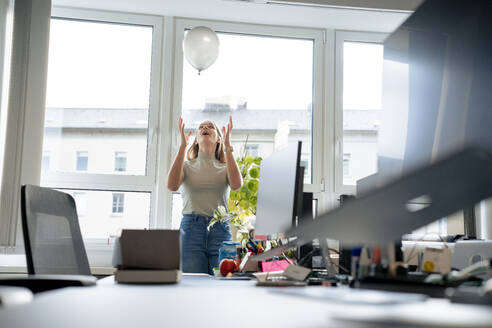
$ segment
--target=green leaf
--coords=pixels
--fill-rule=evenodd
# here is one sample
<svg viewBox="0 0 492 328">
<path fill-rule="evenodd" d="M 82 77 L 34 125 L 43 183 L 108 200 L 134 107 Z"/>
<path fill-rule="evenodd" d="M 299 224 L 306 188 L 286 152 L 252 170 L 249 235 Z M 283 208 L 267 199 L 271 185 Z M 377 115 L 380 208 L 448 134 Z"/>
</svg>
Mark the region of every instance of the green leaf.
<svg viewBox="0 0 492 328">
<path fill-rule="evenodd" d="M 239 207 L 243 209 L 247 209 L 249 204 L 248 201 L 244 200 L 241 200 L 239 203 Z"/>
<path fill-rule="evenodd" d="M 240 190 L 240 197 L 243 198 L 247 197 L 247 196 L 250 192 L 247 186 L 247 183 L 243 183 L 243 185 Z"/>
<path fill-rule="evenodd" d="M 254 161 L 253 159 L 254 164 L 259 165 L 261 164 L 262 158 L 260 157 L 256 157 L 255 159 L 254 157 Z"/>
<path fill-rule="evenodd" d="M 256 180 L 252 180 L 247 183 L 248 190 L 249 189 L 252 193 L 256 193 L 258 190 L 258 181 Z"/>
<path fill-rule="evenodd" d="M 229 195 L 230 199 L 235 200 L 240 200 L 239 193 L 239 192 L 232 190 L 231 190 Z"/>
<path fill-rule="evenodd" d="M 250 177 L 254 178 L 255 179 L 259 178 L 259 168 L 255 167 L 254 167 L 250 169 L 249 172 Z"/>
</svg>

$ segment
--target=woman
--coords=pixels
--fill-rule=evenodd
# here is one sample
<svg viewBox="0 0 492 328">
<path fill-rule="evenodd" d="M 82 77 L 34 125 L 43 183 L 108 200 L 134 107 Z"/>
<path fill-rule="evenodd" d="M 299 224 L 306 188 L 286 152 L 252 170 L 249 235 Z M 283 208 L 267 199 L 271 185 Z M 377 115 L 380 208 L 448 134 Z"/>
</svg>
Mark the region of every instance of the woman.
<svg viewBox="0 0 492 328">
<path fill-rule="evenodd" d="M 192 132 L 185 134 L 183 119 L 179 119 L 179 129 L 181 137 L 181 144 L 168 176 L 167 188 L 175 192 L 181 185 L 181 192 L 183 200 L 183 218 L 181 222 L 182 238 L 182 260 L 183 272 L 204 273 L 213 274 L 213 268 L 218 266 L 218 251 L 222 242 L 231 239 L 230 227 L 228 223 L 216 223 L 208 231 L 207 227 L 215 209 L 220 205 L 227 207 L 227 193 L 228 185 L 235 190 L 240 188 L 242 184 L 242 177 L 234 157 L 230 139 L 231 131 L 233 127 L 231 116 L 227 127 L 222 127 L 222 134 L 214 122 L 204 121 L 199 125 L 192 145 L 186 153 L 186 149 Z M 185 162 L 185 153 L 188 160 Z"/>
</svg>

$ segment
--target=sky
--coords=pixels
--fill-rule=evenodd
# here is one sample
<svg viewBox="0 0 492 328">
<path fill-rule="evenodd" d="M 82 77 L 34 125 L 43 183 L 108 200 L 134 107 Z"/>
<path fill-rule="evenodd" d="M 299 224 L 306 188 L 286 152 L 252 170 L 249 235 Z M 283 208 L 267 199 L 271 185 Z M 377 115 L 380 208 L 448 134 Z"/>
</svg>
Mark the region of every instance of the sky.
<svg viewBox="0 0 492 328">
<path fill-rule="evenodd" d="M 72 20 L 52 19 L 51 25 L 48 74 L 47 107 L 54 107 L 149 108 L 149 95 L 151 60 L 152 28 L 140 26 L 83 22 Z"/>
<path fill-rule="evenodd" d="M 312 101 L 313 51 L 313 40 L 306 40 L 250 36 L 219 33 L 220 49 L 217 61 L 208 69 L 198 75 L 196 70 L 185 61 L 183 69 L 183 108 L 200 109 L 207 98 L 222 96 L 230 96 L 247 99 L 248 109 L 307 109 Z"/>
<path fill-rule="evenodd" d="M 84 22 L 72 20 L 53 19 L 51 27 L 47 98 L 47 107 L 132 108 L 149 108 L 152 37 L 152 27 Z M 249 109 L 307 109 L 312 102 L 313 76 L 313 40 L 263 37 L 218 33 L 220 43 L 218 60 L 199 75 L 187 61 L 183 59 L 183 84 L 182 105 L 184 109 L 202 109 L 207 99 L 228 98 L 232 105 L 245 100 Z M 346 56 L 345 74 L 344 93 L 344 108 L 359 108 L 380 106 L 380 97 L 373 96 L 381 93 L 380 81 L 374 82 L 374 76 L 382 67 L 382 46 L 371 47 L 363 44 L 363 49 L 355 43 L 345 44 Z"/>
</svg>

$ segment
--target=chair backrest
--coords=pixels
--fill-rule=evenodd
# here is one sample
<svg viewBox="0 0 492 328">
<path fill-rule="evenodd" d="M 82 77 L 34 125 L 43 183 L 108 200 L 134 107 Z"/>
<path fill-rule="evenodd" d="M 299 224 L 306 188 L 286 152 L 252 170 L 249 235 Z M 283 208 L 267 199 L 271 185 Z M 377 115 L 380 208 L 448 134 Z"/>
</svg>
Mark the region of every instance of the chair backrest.
<svg viewBox="0 0 492 328">
<path fill-rule="evenodd" d="M 62 274 L 91 275 L 87 256 L 81 233 L 74 199 L 68 194 L 47 188 L 25 184 L 21 189 L 21 201 L 22 223 L 28 274 Z"/>
</svg>

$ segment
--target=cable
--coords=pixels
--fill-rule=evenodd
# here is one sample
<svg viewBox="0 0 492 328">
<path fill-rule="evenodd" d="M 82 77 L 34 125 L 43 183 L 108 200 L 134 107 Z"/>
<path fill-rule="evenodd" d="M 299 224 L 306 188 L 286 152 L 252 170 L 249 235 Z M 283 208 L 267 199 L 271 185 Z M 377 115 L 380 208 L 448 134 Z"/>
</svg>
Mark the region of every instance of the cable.
<svg viewBox="0 0 492 328">
<path fill-rule="evenodd" d="M 338 254 L 340 253 L 336 250 L 332 248 L 327 247 L 326 249 L 328 252 L 328 259 L 330 263 L 330 265 L 335 266 L 340 270 L 340 269 L 344 271 L 346 274 L 350 274 L 350 271 L 344 267 L 338 264 L 335 264 L 331 258 L 331 253 L 329 252 L 333 251 Z M 326 257 L 325 255 L 325 259 L 326 261 Z"/>
<path fill-rule="evenodd" d="M 318 250 L 319 249 L 313 249 L 300 259 L 299 260 L 298 262 L 297 260 L 299 266 L 304 266 L 304 264 L 307 258 L 312 258 L 312 256 L 311 256 L 314 252 Z"/>
</svg>

